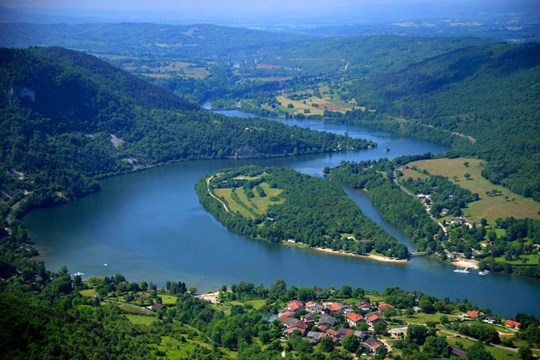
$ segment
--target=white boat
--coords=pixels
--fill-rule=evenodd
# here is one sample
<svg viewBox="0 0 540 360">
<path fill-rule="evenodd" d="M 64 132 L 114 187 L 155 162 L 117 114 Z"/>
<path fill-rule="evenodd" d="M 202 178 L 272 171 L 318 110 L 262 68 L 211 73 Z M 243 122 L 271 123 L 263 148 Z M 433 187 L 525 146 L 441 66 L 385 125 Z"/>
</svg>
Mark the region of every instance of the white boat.
<svg viewBox="0 0 540 360">
<path fill-rule="evenodd" d="M 77 272 L 72 275 L 74 276 L 85 276 L 85 274 L 81 272 Z"/>
<path fill-rule="evenodd" d="M 109 265 L 106 263 L 103 265 L 106 267 Z"/>
<path fill-rule="evenodd" d="M 452 270 L 457 273 L 463 273 L 468 274 L 471 272 L 467 269 L 469 268 L 464 268 L 466 269 L 458 269 Z"/>
<path fill-rule="evenodd" d="M 482 270 L 484 271 L 479 271 L 479 272 L 478 274 L 482 276 L 484 276 L 488 274 L 489 274 L 489 270 Z"/>
</svg>

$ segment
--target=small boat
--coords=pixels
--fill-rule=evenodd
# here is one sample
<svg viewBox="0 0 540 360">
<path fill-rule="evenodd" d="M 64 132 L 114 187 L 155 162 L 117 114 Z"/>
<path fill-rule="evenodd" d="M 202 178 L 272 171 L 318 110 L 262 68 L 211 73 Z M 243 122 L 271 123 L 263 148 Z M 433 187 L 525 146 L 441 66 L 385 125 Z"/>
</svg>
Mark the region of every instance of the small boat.
<svg viewBox="0 0 540 360">
<path fill-rule="evenodd" d="M 484 276 L 488 274 L 489 274 L 489 270 L 482 270 L 484 271 L 479 271 L 479 272 L 478 274 L 482 276 Z"/>
<path fill-rule="evenodd" d="M 103 266 L 107 267 L 108 265 L 106 262 Z"/>
<path fill-rule="evenodd" d="M 81 272 L 77 272 L 72 275 L 74 276 L 85 276 L 85 274 Z"/>
<path fill-rule="evenodd" d="M 471 272 L 467 269 L 469 268 L 464 268 L 466 269 L 457 269 L 453 270 L 454 272 L 459 273 L 469 274 Z"/>
</svg>

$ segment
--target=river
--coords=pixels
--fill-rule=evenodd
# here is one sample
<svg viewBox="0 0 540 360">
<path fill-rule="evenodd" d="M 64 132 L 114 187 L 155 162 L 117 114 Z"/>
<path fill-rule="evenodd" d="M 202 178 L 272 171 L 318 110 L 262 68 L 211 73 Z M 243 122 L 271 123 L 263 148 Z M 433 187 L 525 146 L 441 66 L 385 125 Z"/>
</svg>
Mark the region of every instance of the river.
<svg viewBox="0 0 540 360">
<path fill-rule="evenodd" d="M 227 230 L 201 207 L 193 187 L 200 178 L 221 168 L 250 164 L 286 166 L 311 175 L 320 176 L 325 166 L 335 166 L 344 160 L 356 161 L 430 152 L 439 153 L 447 150 L 444 146 L 354 126 L 327 124 L 312 120 L 284 120 L 274 119 L 288 124 L 339 133 L 347 133 L 354 138 L 364 138 L 377 142 L 378 148 L 361 151 L 257 160 L 211 160 L 182 162 L 103 180 L 102 191 L 74 202 L 53 208 L 33 210 L 23 221 L 31 237 L 35 241 L 49 269 L 56 271 L 65 264 L 71 272 L 84 272 L 86 276 L 123 274 L 131 281 L 148 280 L 162 286 L 167 280 L 182 281 L 195 286 L 201 291 L 211 290 L 243 280 L 268 285 L 278 279 L 284 279 L 288 285 L 323 287 L 349 285 L 366 289 L 382 290 L 387 287 L 398 286 L 408 290 L 419 290 L 438 297 L 469 299 L 502 315 L 512 316 L 517 312 L 526 312 L 539 317 L 540 281 L 522 279 L 502 274 L 478 276 L 476 272 L 469 274 L 454 274 L 452 266 L 424 257 L 414 258 L 407 264 L 393 264 L 313 252 L 248 239 Z M 382 226 L 401 242 L 413 249 L 412 243 L 406 236 L 383 220 L 363 192 L 346 189 L 347 193 L 360 207 L 364 213 Z M 228 115 L 249 116 L 235 110 L 220 112 Z"/>
</svg>

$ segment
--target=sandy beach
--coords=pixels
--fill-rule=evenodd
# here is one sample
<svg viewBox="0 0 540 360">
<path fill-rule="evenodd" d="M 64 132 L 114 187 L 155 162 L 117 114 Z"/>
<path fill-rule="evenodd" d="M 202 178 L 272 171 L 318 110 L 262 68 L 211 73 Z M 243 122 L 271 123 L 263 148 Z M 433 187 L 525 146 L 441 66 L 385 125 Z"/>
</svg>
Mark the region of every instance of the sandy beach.
<svg viewBox="0 0 540 360">
<path fill-rule="evenodd" d="M 371 259 L 378 261 L 384 262 L 399 263 L 406 263 L 409 261 L 406 259 L 394 259 L 378 255 L 369 254 L 367 255 L 361 255 L 350 253 L 349 253 L 342 251 L 336 251 L 331 249 L 325 248 L 315 247 L 317 248 L 310 248 L 311 250 L 328 253 L 336 255 L 356 257 L 358 258 Z"/>
<path fill-rule="evenodd" d="M 478 269 L 478 261 L 476 260 L 460 259 L 458 260 L 452 261 L 452 264 L 457 267 L 465 268 L 469 268 Z"/>
</svg>

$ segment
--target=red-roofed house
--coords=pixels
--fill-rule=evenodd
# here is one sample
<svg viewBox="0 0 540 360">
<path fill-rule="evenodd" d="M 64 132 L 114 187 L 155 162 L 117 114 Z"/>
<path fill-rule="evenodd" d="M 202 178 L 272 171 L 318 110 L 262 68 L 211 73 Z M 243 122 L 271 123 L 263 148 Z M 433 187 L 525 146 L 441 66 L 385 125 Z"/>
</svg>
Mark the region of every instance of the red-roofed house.
<svg viewBox="0 0 540 360">
<path fill-rule="evenodd" d="M 363 316 L 353 312 L 350 313 L 346 315 L 346 319 L 350 326 L 354 326 L 355 327 L 361 322 L 365 322 L 365 320 Z"/>
<path fill-rule="evenodd" d="M 305 303 L 305 307 L 306 311 L 313 313 L 320 312 L 324 309 L 323 305 L 320 304 L 312 301 Z"/>
<path fill-rule="evenodd" d="M 299 331 L 303 337 L 306 331 L 306 328 L 299 327 L 295 326 L 292 327 L 290 327 L 285 330 L 286 335 L 289 336 L 295 331 Z"/>
<path fill-rule="evenodd" d="M 331 311 L 332 312 L 341 312 L 343 308 L 343 305 L 339 303 L 335 302 L 328 306 L 327 305 L 327 310 Z"/>
<path fill-rule="evenodd" d="M 303 302 L 298 300 L 294 300 L 288 303 L 288 310 L 295 312 L 301 310 L 305 307 Z"/>
<path fill-rule="evenodd" d="M 505 323 L 506 326 L 513 328 L 518 328 L 522 325 L 520 324 L 522 323 L 511 320 L 506 320 Z"/>
<path fill-rule="evenodd" d="M 294 314 L 294 312 L 289 310 L 285 310 L 285 311 L 282 310 L 278 315 L 278 317 L 292 317 Z"/>
<path fill-rule="evenodd" d="M 395 309 L 395 307 L 394 306 L 389 304 L 383 303 L 378 306 L 378 310 L 381 312 L 382 312 L 387 309 Z"/>
<path fill-rule="evenodd" d="M 471 311 L 467 311 L 466 315 L 469 317 L 470 317 L 474 319 L 478 319 L 481 314 L 482 313 L 480 313 L 476 310 L 469 310 Z"/>
<path fill-rule="evenodd" d="M 376 353 L 378 348 L 383 347 L 384 347 L 384 344 L 380 341 L 372 337 L 371 337 L 366 340 L 367 349 L 372 352 L 375 353 Z"/>
<path fill-rule="evenodd" d="M 383 317 L 379 314 L 375 313 L 370 313 L 366 314 L 366 321 L 369 325 L 373 326 L 378 322 L 385 322 Z"/>
<path fill-rule="evenodd" d="M 368 301 L 359 301 L 356 305 L 359 309 L 363 311 L 367 311 L 371 310 L 372 306 L 370 302 Z"/>
<path fill-rule="evenodd" d="M 321 326 L 316 326 L 318 327 L 320 331 L 325 332 L 328 330 L 328 327 L 323 325 L 319 325 Z"/>
</svg>

